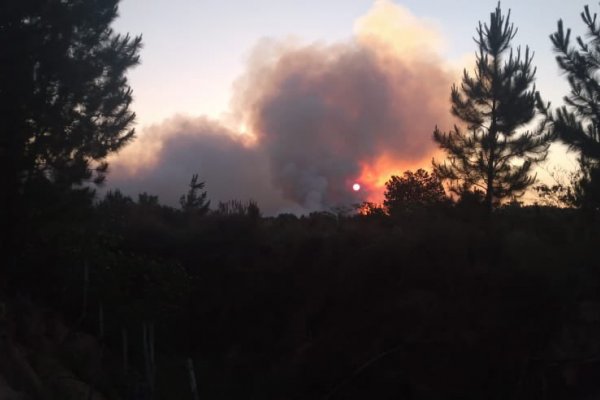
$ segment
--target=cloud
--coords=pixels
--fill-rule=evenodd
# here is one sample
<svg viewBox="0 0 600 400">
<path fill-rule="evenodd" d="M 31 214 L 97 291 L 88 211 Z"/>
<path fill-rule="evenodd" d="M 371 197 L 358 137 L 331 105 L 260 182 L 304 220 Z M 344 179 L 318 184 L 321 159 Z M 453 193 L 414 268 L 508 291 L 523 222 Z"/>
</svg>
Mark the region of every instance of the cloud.
<svg viewBox="0 0 600 400">
<path fill-rule="evenodd" d="M 319 210 L 381 196 L 383 183 L 391 173 L 400 173 L 401 169 L 428 164 L 435 149 L 431 136 L 435 124 L 445 126 L 450 123 L 448 93 L 454 74 L 438 54 L 443 42 L 433 24 L 415 17 L 406 9 L 387 1 L 377 1 L 371 11 L 356 23 L 354 37 L 346 42 L 327 44 L 305 44 L 288 40 L 263 39 L 250 54 L 245 73 L 234 83 L 231 107 L 235 123 L 245 134 L 224 127 L 224 122 L 179 117 L 145 130 L 136 142 L 113 162 L 112 186 L 124 185 L 130 190 L 144 190 L 159 194 L 165 200 L 171 202 L 183 191 L 192 173 L 199 173 L 213 199 L 255 199 L 266 212 L 275 213 L 298 206 L 306 210 Z M 135 163 L 128 157 L 148 151 L 142 162 Z M 363 191 L 356 193 L 350 189 L 354 182 L 362 183 Z"/>
</svg>

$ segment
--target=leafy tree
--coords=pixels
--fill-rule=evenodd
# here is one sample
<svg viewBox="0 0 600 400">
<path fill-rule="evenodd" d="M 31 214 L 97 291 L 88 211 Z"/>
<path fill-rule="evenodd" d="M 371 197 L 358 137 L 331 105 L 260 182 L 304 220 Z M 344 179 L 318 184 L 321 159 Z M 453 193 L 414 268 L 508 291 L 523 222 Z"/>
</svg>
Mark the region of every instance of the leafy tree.
<svg viewBox="0 0 600 400">
<path fill-rule="evenodd" d="M 582 175 L 575 188 L 581 192 L 581 206 L 596 208 L 600 207 L 600 83 L 598 77 L 598 72 L 600 68 L 600 27 L 597 23 L 597 16 L 591 13 L 587 5 L 580 15 L 587 29 L 587 38 L 576 37 L 576 46 L 571 45 L 571 29 L 564 30 L 562 20 L 558 21 L 557 31 L 550 36 L 554 49 L 557 53 L 556 59 L 560 68 L 565 72 L 571 88 L 569 95 L 564 98 L 566 105 L 556 110 L 555 115 L 548 114 L 553 133 L 572 149 L 579 153 Z"/>
<path fill-rule="evenodd" d="M 409 171 L 405 171 L 402 177 L 393 176 L 385 184 L 386 187 L 384 205 L 390 215 L 406 212 L 414 211 L 416 209 L 441 204 L 447 200 L 442 183 L 435 172 L 431 174 L 421 168 L 415 172 Z"/>
<path fill-rule="evenodd" d="M 536 114 L 536 107 L 544 107 L 533 85 L 536 70 L 532 65 L 532 55 L 527 46 L 523 56 L 519 47 L 514 53 L 510 44 L 517 31 L 510 22 L 510 13 L 503 17 L 499 4 L 490 17 L 489 25 L 479 23 L 475 40 L 478 46 L 474 76 L 469 74 L 465 69 L 460 87 L 453 85 L 451 92 L 452 112 L 465 126 L 455 126 L 451 132 L 443 133 L 436 127 L 433 138 L 448 155 L 448 160 L 442 163 L 434 163 L 434 169 L 440 178 L 451 181 L 456 192 L 463 188 L 470 190 L 478 188 L 485 192 L 485 203 L 489 212 L 495 204 L 508 197 L 521 195 L 536 179 L 531 174 L 532 165 L 545 159 L 549 145 L 549 135 L 544 132 L 544 124 L 534 131 L 518 131 L 533 121 Z"/>
<path fill-rule="evenodd" d="M 79 186 L 87 181 L 102 182 L 108 167 L 106 160 L 108 154 L 119 149 L 134 137 L 133 123 L 135 115 L 130 109 L 132 93 L 125 75 L 128 69 L 138 64 L 142 38 L 116 34 L 110 26 L 116 17 L 118 0 L 58 0 L 36 1 L 6 0 L 0 6 L 0 107 L 4 111 L 0 123 L 0 184 L 2 191 L 0 198 L 5 247 L 9 249 L 19 240 L 15 235 L 17 227 L 27 226 L 25 216 L 46 215 L 53 202 L 68 208 L 71 194 L 77 187 L 91 199 L 92 190 Z M 62 210 L 53 209 L 54 214 L 62 215 Z"/>
<path fill-rule="evenodd" d="M 358 214 L 364 216 L 370 216 L 383 217 L 387 215 L 385 209 L 382 205 L 367 201 L 363 201 L 363 202 L 356 205 L 355 209 Z"/>
<path fill-rule="evenodd" d="M 198 194 L 198 191 L 201 191 L 205 187 L 205 182 L 198 182 L 198 175 L 194 174 L 191 180 L 189 185 L 189 189 L 187 194 L 180 197 L 180 204 L 183 211 L 189 212 L 193 211 L 199 214 L 204 215 L 209 211 L 210 201 L 207 201 L 207 194 L 206 190 Z"/>
</svg>

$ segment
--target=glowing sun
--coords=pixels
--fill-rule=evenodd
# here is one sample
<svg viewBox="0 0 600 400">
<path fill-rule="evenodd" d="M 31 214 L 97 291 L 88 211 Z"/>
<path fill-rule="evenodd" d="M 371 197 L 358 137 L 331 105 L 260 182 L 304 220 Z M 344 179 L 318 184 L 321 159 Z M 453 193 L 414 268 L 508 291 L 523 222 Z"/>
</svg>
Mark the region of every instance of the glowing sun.
<svg viewBox="0 0 600 400">
<path fill-rule="evenodd" d="M 360 184 L 356 183 L 355 182 L 352 186 L 353 191 L 357 191 L 356 192 L 360 190 L 361 188 Z"/>
</svg>

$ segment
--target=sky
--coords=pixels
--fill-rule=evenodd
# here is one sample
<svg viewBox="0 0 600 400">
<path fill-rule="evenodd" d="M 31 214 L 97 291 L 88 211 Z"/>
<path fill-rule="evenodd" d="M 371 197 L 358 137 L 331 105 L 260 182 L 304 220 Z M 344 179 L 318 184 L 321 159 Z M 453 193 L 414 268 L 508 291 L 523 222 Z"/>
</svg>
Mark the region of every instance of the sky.
<svg viewBox="0 0 600 400">
<path fill-rule="evenodd" d="M 365 183 L 364 199 L 381 197 L 382 178 L 373 176 L 429 163 L 436 150 L 421 141 L 436 124 L 450 129 L 449 104 L 436 104 L 448 100 L 451 84 L 459 81 L 461 69 L 471 70 L 476 48 L 473 38 L 478 21 L 487 22 L 497 1 L 384 0 L 246 0 L 242 1 L 200 0 L 121 0 L 120 17 L 113 26 L 118 33 L 143 34 L 142 64 L 127 74 L 134 93 L 133 109 L 137 114 L 137 141 L 115 157 L 109 187 L 123 186 L 123 190 L 156 192 L 170 204 L 176 201 L 177 184 L 182 190 L 193 172 L 206 177 L 207 189 L 217 201 L 246 195 L 262 201 L 271 212 L 327 208 L 336 203 L 362 199 L 343 192 L 359 178 Z M 511 10 L 511 20 L 519 30 L 513 44 L 528 46 L 535 52 L 534 63 L 537 67 L 537 87 L 544 99 L 558 106 L 569 89 L 555 62 L 549 35 L 555 31 L 559 17 L 579 35 L 584 29 L 579 15 L 587 1 L 534 0 L 501 2 L 502 11 Z M 568 167 L 572 162 L 558 145 L 552 152 L 551 161 Z M 239 191 L 216 183 L 224 176 L 215 172 L 228 170 Z M 436 87 L 418 89 L 414 80 L 424 81 L 426 69 Z M 395 109 L 371 110 L 380 100 L 399 104 Z M 426 104 L 434 104 L 425 111 L 411 104 L 416 92 Z M 393 145 L 407 148 L 381 156 L 384 146 Z M 392 126 L 400 126 L 402 141 L 392 137 Z M 364 151 L 357 147 L 340 149 L 340 141 L 349 140 Z M 224 158 L 244 159 L 245 165 L 225 162 Z M 353 128 L 363 123 L 378 124 L 376 128 Z M 385 89 L 371 80 L 376 77 L 387 82 Z M 329 131 L 351 132 L 337 138 Z M 296 149 L 306 145 L 309 156 Z M 418 135 L 407 131 L 418 125 Z M 373 144 L 365 132 L 376 136 Z M 289 132 L 280 126 L 294 126 Z M 372 97 L 363 99 L 362 92 Z M 313 136 L 304 133 L 311 129 Z"/>
</svg>

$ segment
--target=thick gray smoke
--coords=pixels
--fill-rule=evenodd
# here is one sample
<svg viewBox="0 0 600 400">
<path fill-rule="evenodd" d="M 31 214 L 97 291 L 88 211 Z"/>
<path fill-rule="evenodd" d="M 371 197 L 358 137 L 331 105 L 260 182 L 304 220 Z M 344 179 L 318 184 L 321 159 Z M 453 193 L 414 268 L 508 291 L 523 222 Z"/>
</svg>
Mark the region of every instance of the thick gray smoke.
<svg viewBox="0 0 600 400">
<path fill-rule="evenodd" d="M 111 164 L 110 188 L 120 188 L 125 192 L 132 195 L 143 192 L 159 195 L 161 202 L 172 205 L 176 205 L 181 194 L 185 192 L 193 174 L 197 172 L 204 183 L 211 199 L 223 201 L 236 199 L 257 201 L 265 210 L 297 211 L 298 207 L 283 198 L 281 194 L 269 181 L 269 165 L 264 153 L 260 147 L 248 145 L 243 138 L 227 129 L 217 122 L 204 118 L 192 119 L 185 117 L 175 117 L 161 124 L 150 127 L 138 139 L 135 147 L 126 151 Z M 151 152 L 151 159 L 145 159 L 132 149 Z"/>
<path fill-rule="evenodd" d="M 449 122 L 448 94 L 452 79 L 444 63 L 421 43 L 423 35 L 430 32 L 404 10 L 385 2 L 378 2 L 372 12 L 362 20 L 354 40 L 332 45 L 317 44 L 304 45 L 281 41 L 265 40 L 257 46 L 249 60 L 246 73 L 234 85 L 232 112 L 248 134 L 242 135 L 202 118 L 196 119 L 175 118 L 144 131 L 133 147 L 136 151 L 127 149 L 114 163 L 109 186 L 126 188 L 128 192 L 148 191 L 171 203 L 182 193 L 192 174 L 197 172 L 206 183 L 210 198 L 220 200 L 253 198 L 267 214 L 291 210 L 295 206 L 309 211 L 350 204 L 380 195 L 382 174 L 401 173 L 389 168 L 416 166 L 429 162 L 435 149 L 431 137 L 435 124 L 446 126 Z M 141 149 L 151 152 L 149 159 L 135 163 L 131 160 L 143 153 Z M 389 18 L 394 18 L 393 11 L 403 24 L 389 29 Z M 364 186 L 361 192 L 355 193 L 350 188 L 355 181 Z M 391 34 L 396 36 L 393 43 L 388 39 Z"/>
<path fill-rule="evenodd" d="M 265 63 L 264 59 L 252 60 L 259 65 L 251 67 L 248 76 L 244 77 L 246 89 L 239 92 L 236 106 L 240 109 L 251 132 L 255 133 L 260 145 L 268 155 L 273 184 L 282 189 L 285 196 L 306 207 L 313 208 L 349 202 L 355 197 L 349 188 L 353 182 L 360 180 L 362 164 L 372 165 L 382 157 L 399 160 L 412 165 L 430 156 L 434 146 L 430 136 L 436 121 L 446 121 L 448 111 L 438 99 L 449 87 L 446 75 L 438 65 L 413 60 L 409 63 L 394 55 L 380 52 L 373 48 L 352 43 L 344 46 L 313 46 L 294 48 L 268 58 L 276 61 Z M 261 82 L 259 87 L 254 87 L 254 82 Z"/>
</svg>

